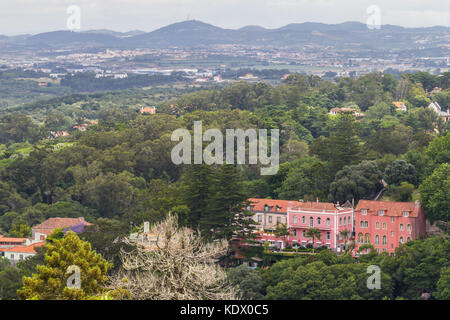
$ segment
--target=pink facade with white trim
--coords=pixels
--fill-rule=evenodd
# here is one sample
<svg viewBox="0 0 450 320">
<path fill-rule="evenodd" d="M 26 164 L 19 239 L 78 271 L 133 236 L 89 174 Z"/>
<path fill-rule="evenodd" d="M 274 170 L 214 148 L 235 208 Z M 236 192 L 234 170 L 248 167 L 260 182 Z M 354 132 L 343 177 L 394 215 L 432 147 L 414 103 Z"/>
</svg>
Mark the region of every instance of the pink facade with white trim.
<svg viewBox="0 0 450 320">
<path fill-rule="evenodd" d="M 307 205 L 300 207 L 288 209 L 288 226 L 292 234 L 288 237 L 288 241 L 291 245 L 296 243 L 300 245 L 305 246 L 312 243 L 312 239 L 307 236 L 307 231 L 312 228 L 317 229 L 321 231 L 321 235 L 320 239 L 315 239 L 314 246 L 327 246 L 331 249 L 336 250 L 339 244 L 343 242 L 339 236 L 341 231 L 346 230 L 350 232 L 348 239 L 352 235 L 354 219 L 353 214 L 353 209 L 335 207 L 331 204 L 318 203 L 313 206 Z"/>
<path fill-rule="evenodd" d="M 263 199 L 257 199 L 253 198 L 249 200 L 251 204 L 248 209 L 254 213 L 253 219 L 258 225 L 260 241 L 265 242 L 282 247 L 286 244 L 292 245 L 296 244 L 304 246 L 312 243 L 312 239 L 306 236 L 306 233 L 309 229 L 314 228 L 321 230 L 321 239 L 315 239 L 315 247 L 324 245 L 329 247 L 330 249 L 337 250 L 339 245 L 345 241 L 339 238 L 339 233 L 344 230 L 349 230 L 348 240 L 352 237 L 354 223 L 353 208 L 341 208 L 339 204 L 316 202 L 309 202 Z M 277 223 L 285 224 L 290 231 L 290 235 L 285 237 L 277 237 L 272 233 L 276 228 Z"/>
</svg>

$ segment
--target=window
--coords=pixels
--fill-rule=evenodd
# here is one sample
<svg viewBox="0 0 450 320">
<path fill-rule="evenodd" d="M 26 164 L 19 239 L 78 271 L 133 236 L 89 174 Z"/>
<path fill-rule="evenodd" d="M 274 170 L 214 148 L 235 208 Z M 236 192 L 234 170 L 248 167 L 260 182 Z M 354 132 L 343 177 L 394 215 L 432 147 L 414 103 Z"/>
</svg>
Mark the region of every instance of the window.
<svg viewBox="0 0 450 320">
<path fill-rule="evenodd" d="M 257 218 L 259 223 L 263 222 L 262 221 L 262 215 L 258 215 Z"/>
<path fill-rule="evenodd" d="M 387 252 L 387 249 L 385 248 L 383 248 L 383 252 Z"/>
<path fill-rule="evenodd" d="M 378 213 L 379 216 L 383 216 L 384 214 L 384 210 L 379 210 Z"/>
<path fill-rule="evenodd" d="M 321 223 L 321 219 L 319 216 L 317 219 L 317 224 L 320 225 Z"/>
<path fill-rule="evenodd" d="M 395 218 L 393 217 L 391 217 L 391 223 L 394 223 L 395 222 Z"/>
<path fill-rule="evenodd" d="M 23 254 L 20 254 L 19 259 L 22 260 L 23 260 Z"/>
<path fill-rule="evenodd" d="M 293 216 L 293 224 L 297 224 L 297 216 Z"/>
<path fill-rule="evenodd" d="M 313 217 L 310 217 L 310 226 L 313 227 L 314 225 L 314 221 Z"/>
<path fill-rule="evenodd" d="M 407 227 L 407 231 L 412 231 L 412 229 L 411 224 L 408 224 Z"/>
<path fill-rule="evenodd" d="M 380 226 L 379 222 L 376 222 L 376 229 L 379 229 L 380 227 Z"/>
<path fill-rule="evenodd" d="M 268 222 L 271 223 L 272 223 L 272 216 L 269 216 L 268 218 Z"/>
<path fill-rule="evenodd" d="M 304 216 L 302 216 L 302 224 L 306 224 L 306 217 Z"/>
<path fill-rule="evenodd" d="M 11 254 L 11 260 L 14 260 L 14 254 Z"/>
<path fill-rule="evenodd" d="M 277 213 L 280 209 L 280 208 L 277 204 L 276 209 Z"/>
<path fill-rule="evenodd" d="M 400 224 L 400 231 L 404 231 L 404 225 L 402 224 Z"/>
<path fill-rule="evenodd" d="M 306 230 L 302 230 L 302 237 L 304 237 L 305 239 L 306 235 Z"/>
<path fill-rule="evenodd" d="M 342 225 L 342 218 L 343 217 L 339 218 L 339 225 Z"/>
<path fill-rule="evenodd" d="M 379 235 L 376 235 L 375 240 L 375 244 L 379 244 Z"/>
<path fill-rule="evenodd" d="M 294 229 L 293 232 L 293 236 L 296 237 L 297 237 L 297 229 Z"/>
<path fill-rule="evenodd" d="M 350 226 L 351 222 L 351 217 L 349 215 L 348 219 L 348 223 Z"/>
<path fill-rule="evenodd" d="M 277 223 L 280 224 L 281 222 L 281 217 L 277 217 Z"/>
<path fill-rule="evenodd" d="M 330 226 L 331 222 L 330 218 L 327 218 L 326 221 L 326 225 L 329 226 Z"/>
<path fill-rule="evenodd" d="M 363 243 L 364 242 L 363 235 L 364 234 L 360 233 L 358 235 L 358 241 L 359 243 Z"/>
<path fill-rule="evenodd" d="M 394 237 L 394 231 L 391 231 L 391 236 Z"/>
<path fill-rule="evenodd" d="M 269 210 L 269 206 L 266 204 L 264 208 L 264 211 L 268 212 Z"/>
<path fill-rule="evenodd" d="M 403 213 L 403 217 L 408 217 L 409 216 L 409 212 L 408 211 L 404 211 Z"/>
<path fill-rule="evenodd" d="M 387 245 L 387 237 L 384 235 L 383 234 L 382 243 L 383 245 Z"/>
<path fill-rule="evenodd" d="M 401 235 L 400 239 L 400 243 L 403 244 L 404 243 L 404 239 Z"/>
<path fill-rule="evenodd" d="M 347 217 L 344 217 L 344 225 L 348 224 L 347 223 Z"/>
<path fill-rule="evenodd" d="M 362 209 L 361 212 L 362 215 L 367 215 L 367 209 Z"/>
<path fill-rule="evenodd" d="M 370 243 L 370 234 L 366 234 L 365 237 L 365 243 Z"/>
<path fill-rule="evenodd" d="M 250 211 L 252 210 L 252 208 L 249 204 L 249 206 L 247 206 L 247 210 Z"/>
<path fill-rule="evenodd" d="M 329 240 L 331 239 L 331 233 L 328 231 L 326 234 L 326 239 Z"/>
<path fill-rule="evenodd" d="M 408 242 L 412 240 L 411 239 L 409 236 L 407 239 Z"/>
<path fill-rule="evenodd" d="M 360 227 L 363 228 L 368 228 L 368 221 L 361 221 L 360 223 Z"/>
<path fill-rule="evenodd" d="M 382 224 L 382 227 L 385 231 L 387 228 L 387 224 L 385 222 Z"/>
</svg>

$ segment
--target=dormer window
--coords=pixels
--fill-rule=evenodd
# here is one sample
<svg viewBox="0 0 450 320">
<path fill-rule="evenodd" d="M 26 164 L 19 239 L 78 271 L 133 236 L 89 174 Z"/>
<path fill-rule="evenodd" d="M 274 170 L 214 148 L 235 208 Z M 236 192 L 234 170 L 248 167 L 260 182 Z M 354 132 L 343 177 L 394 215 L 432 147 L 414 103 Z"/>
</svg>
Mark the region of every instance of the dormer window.
<svg viewBox="0 0 450 320">
<path fill-rule="evenodd" d="M 404 211 L 403 213 L 403 217 L 408 217 L 409 216 L 409 212 L 408 211 Z"/>
<path fill-rule="evenodd" d="M 280 209 L 280 208 L 277 204 L 276 209 L 277 213 Z"/>
<path fill-rule="evenodd" d="M 249 205 L 248 207 L 247 205 L 247 211 L 251 211 L 252 209 L 253 208 Z"/>
<path fill-rule="evenodd" d="M 269 210 L 269 206 L 266 204 L 264 208 L 264 211 L 268 212 Z"/>
<path fill-rule="evenodd" d="M 362 215 L 367 215 L 367 209 L 362 209 L 361 212 Z"/>
<path fill-rule="evenodd" d="M 379 216 L 383 216 L 384 214 L 384 210 L 379 210 L 378 213 Z"/>
</svg>

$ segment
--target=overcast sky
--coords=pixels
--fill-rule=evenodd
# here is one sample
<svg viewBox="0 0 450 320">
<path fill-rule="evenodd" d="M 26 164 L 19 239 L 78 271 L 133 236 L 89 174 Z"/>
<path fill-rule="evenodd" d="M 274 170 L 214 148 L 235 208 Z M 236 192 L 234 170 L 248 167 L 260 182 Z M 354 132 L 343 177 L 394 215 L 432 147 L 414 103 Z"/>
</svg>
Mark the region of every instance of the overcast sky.
<svg viewBox="0 0 450 320">
<path fill-rule="evenodd" d="M 310 21 L 314 22 L 337 23 L 348 21 L 366 22 L 368 18 L 367 8 L 372 5 L 377 5 L 381 11 L 381 23 L 399 25 L 409 27 L 420 27 L 440 25 L 450 26 L 450 0 L 444 0 L 256 0 L 0 0 L 0 34 L 12 35 L 26 33 L 36 33 L 67 29 L 67 8 L 71 5 L 78 5 L 81 9 L 81 30 L 105 28 L 120 31 L 139 30 L 152 31 L 163 26 L 190 18 L 213 24 L 217 26 L 233 29 L 248 25 L 259 25 L 270 28 L 276 28 L 287 24 Z"/>
</svg>

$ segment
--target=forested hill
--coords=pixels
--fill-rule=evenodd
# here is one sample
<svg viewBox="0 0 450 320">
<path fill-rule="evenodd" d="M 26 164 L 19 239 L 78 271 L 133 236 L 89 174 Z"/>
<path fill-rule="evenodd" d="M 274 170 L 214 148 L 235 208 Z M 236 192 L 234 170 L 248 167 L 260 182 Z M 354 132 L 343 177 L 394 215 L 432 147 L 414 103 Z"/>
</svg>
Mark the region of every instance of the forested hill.
<svg viewBox="0 0 450 320">
<path fill-rule="evenodd" d="M 404 74 L 401 79 L 385 74 L 369 74 L 357 79 L 340 79 L 336 83 L 297 74 L 289 76 L 281 85 L 274 87 L 263 84 L 236 83 L 217 90 L 205 90 L 186 94 L 168 101 L 158 101 L 156 115 L 140 115 L 140 97 L 125 93 L 66 97 L 52 100 L 47 111 L 44 105 L 35 106 L 42 112 L 43 120 L 38 122 L 29 116 L 18 112 L 0 115 L 0 234 L 13 237 L 29 237 L 32 227 L 51 217 L 83 217 L 101 232 L 82 234 L 97 252 L 120 268 L 120 250 L 122 243 L 114 240 L 137 230 L 144 221 L 159 222 L 172 213 L 178 217 L 179 224 L 200 231 L 205 240 L 240 238 L 251 239 L 253 229 L 242 209 L 249 197 L 295 200 L 339 201 L 373 199 L 383 187 L 382 178 L 389 184 L 383 199 L 395 201 L 421 201 L 430 222 L 448 221 L 449 214 L 450 138 L 448 126 L 428 105 L 435 100 L 446 109 L 450 100 L 450 73 L 434 76 L 426 73 Z M 398 298 L 419 299 L 424 290 L 444 298 L 448 279 L 448 237 L 413 241 L 400 248 L 395 258 L 373 252 L 356 260 L 348 255 L 338 256 L 331 252 L 280 262 L 262 273 L 257 296 L 272 299 L 367 299 Z M 227 129 L 280 128 L 280 169 L 274 176 L 260 176 L 260 165 L 219 166 L 197 165 L 175 165 L 171 158 L 173 131 L 180 128 L 192 130 L 194 121 L 203 121 L 203 129 L 216 128 L 223 132 Z M 0 259 L 0 285 L 7 289 L 0 291 L 0 298 L 17 298 L 16 290 L 22 287 L 21 276 L 36 273 L 36 265 L 45 263 L 41 253 L 20 264 L 18 269 L 7 269 Z M 335 274 L 334 281 L 314 279 L 314 290 L 284 290 L 298 285 L 284 277 L 277 277 L 285 269 L 294 270 L 299 279 L 314 274 Z M 383 290 L 366 290 L 366 264 L 383 265 Z M 355 285 L 355 276 L 361 284 L 347 295 L 348 283 Z M 397 110 L 393 101 L 402 101 L 408 111 Z M 87 131 L 82 132 L 73 127 L 78 124 L 89 124 Z M 331 108 L 349 110 L 336 115 L 330 114 Z M 442 91 L 427 95 L 427 91 L 439 86 Z M 68 134 L 55 139 L 55 134 L 65 129 Z M 424 264 L 428 267 L 427 278 L 423 277 Z M 330 286 L 340 289 L 328 295 Z"/>
<path fill-rule="evenodd" d="M 448 40 L 450 27 L 414 28 L 406 28 L 384 24 L 380 29 L 369 29 L 365 24 L 357 22 L 347 22 L 339 24 L 312 23 L 310 22 L 290 24 L 280 28 L 270 29 L 253 26 L 244 27 L 236 30 L 222 28 L 196 20 L 192 20 L 172 24 L 151 32 L 133 32 L 125 34 L 105 30 L 82 32 L 58 31 L 29 36 L 15 37 L 1 37 L 0 41 L 9 46 L 25 47 L 58 48 L 81 48 L 101 47 L 118 48 L 122 47 L 147 48 L 187 47 L 218 44 L 235 44 L 280 46 L 287 47 L 307 45 L 326 45 L 343 48 L 348 47 L 357 47 L 361 49 L 380 49 L 399 48 L 403 50 L 419 48 L 436 48 L 444 46 Z"/>
</svg>

